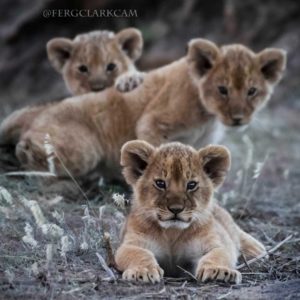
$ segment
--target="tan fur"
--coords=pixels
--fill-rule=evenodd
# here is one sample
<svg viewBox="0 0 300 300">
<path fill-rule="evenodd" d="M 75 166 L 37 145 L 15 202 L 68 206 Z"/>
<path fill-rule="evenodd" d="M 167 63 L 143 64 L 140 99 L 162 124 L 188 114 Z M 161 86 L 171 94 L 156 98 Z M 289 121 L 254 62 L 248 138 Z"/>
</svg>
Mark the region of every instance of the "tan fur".
<svg viewBox="0 0 300 300">
<path fill-rule="evenodd" d="M 137 138 L 145 140 L 156 146 L 171 141 L 179 141 L 198 147 L 217 142 L 220 137 L 219 127 L 226 125 L 238 125 L 232 120 L 238 116 L 241 125 L 250 122 L 255 112 L 259 110 L 270 97 L 273 89 L 280 78 L 285 67 L 285 55 L 282 50 L 271 49 L 255 54 L 247 48 L 239 45 L 232 45 L 219 48 L 209 41 L 198 39 L 190 42 L 187 56 L 169 65 L 153 71 L 145 75 L 144 83 L 136 89 L 129 93 L 122 94 L 111 88 L 99 93 L 93 93 L 67 99 L 44 110 L 18 138 L 17 155 L 22 163 L 28 168 L 44 168 L 40 161 L 45 161 L 44 138 L 47 133 L 51 136 L 56 153 L 75 176 L 84 175 L 100 163 L 108 164 L 111 169 L 119 164 L 120 149 L 124 142 Z M 0 127 L 0 136 L 9 142 L 9 134 L 14 127 L 23 126 L 9 117 Z M 219 84 L 228 86 L 229 94 L 225 97 L 219 94 Z M 249 98 L 247 92 L 253 84 L 257 89 L 257 93 Z M 58 175 L 62 176 L 66 174 L 58 163 Z"/>
<path fill-rule="evenodd" d="M 91 92 L 100 91 L 115 84 L 118 89 L 123 92 L 127 92 L 133 89 L 143 82 L 143 74 L 138 72 L 135 68 L 134 63 L 140 56 L 142 52 L 143 44 L 142 36 L 139 30 L 132 28 L 127 28 L 116 34 L 110 31 L 93 31 L 88 33 L 77 35 L 73 40 L 65 38 L 55 38 L 49 41 L 47 45 L 47 49 L 48 57 L 53 67 L 62 75 L 67 87 L 73 95 L 79 95 Z M 114 69 L 109 69 L 111 63 L 114 65 Z M 122 75 L 122 78 L 117 78 Z"/>
<path fill-rule="evenodd" d="M 143 141 L 130 141 L 123 146 L 121 154 L 121 164 L 124 168 L 124 175 L 126 180 L 133 188 L 132 210 L 128 217 L 122 243 L 116 253 L 116 262 L 118 267 L 123 273 L 123 279 L 135 281 L 154 282 L 159 282 L 164 273 L 168 276 L 182 276 L 182 271 L 179 267 L 193 273 L 199 281 L 218 280 L 236 283 L 241 283 L 241 275 L 235 268 L 240 251 L 251 256 L 255 256 L 265 253 L 265 248 L 261 243 L 240 229 L 227 212 L 217 204 L 213 198 L 214 189 L 221 185 L 230 166 L 230 154 L 226 148 L 219 146 L 208 146 L 197 151 L 191 147 L 178 143 L 166 144 L 156 148 Z M 164 187 L 157 185 L 163 181 Z"/>
</svg>

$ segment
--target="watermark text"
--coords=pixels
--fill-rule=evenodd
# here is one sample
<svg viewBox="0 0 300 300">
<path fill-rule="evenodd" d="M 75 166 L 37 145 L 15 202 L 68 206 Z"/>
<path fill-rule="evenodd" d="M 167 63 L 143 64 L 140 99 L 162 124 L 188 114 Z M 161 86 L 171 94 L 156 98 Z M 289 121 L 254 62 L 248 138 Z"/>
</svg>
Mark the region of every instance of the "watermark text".
<svg viewBox="0 0 300 300">
<path fill-rule="evenodd" d="M 79 18 L 77 17 L 86 18 L 137 18 L 138 14 L 136 9 L 45 9 L 42 13 L 45 18 L 57 17 L 60 18 Z"/>
</svg>

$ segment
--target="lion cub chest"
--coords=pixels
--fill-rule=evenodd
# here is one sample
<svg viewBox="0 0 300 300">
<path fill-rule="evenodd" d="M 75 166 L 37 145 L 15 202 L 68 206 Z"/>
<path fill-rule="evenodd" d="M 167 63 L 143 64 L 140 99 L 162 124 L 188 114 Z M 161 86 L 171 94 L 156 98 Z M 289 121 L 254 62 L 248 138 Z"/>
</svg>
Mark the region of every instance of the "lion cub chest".
<svg viewBox="0 0 300 300">
<path fill-rule="evenodd" d="M 207 145 L 213 143 L 213 144 L 218 143 L 222 140 L 224 133 L 224 127 L 217 119 L 213 118 L 208 121 L 200 126 L 195 126 L 197 127 L 182 130 L 170 135 L 170 141 L 178 141 L 182 143 L 191 145 L 195 147 L 202 147 Z"/>
<path fill-rule="evenodd" d="M 187 276 L 180 267 L 190 272 L 194 272 L 196 267 L 197 262 L 203 254 L 202 247 L 195 241 L 182 242 L 181 240 L 169 242 L 171 241 L 168 239 L 162 241 L 156 240 L 152 240 L 149 244 L 149 249 L 154 255 L 160 266 L 164 271 L 166 276 L 175 277 Z"/>
</svg>

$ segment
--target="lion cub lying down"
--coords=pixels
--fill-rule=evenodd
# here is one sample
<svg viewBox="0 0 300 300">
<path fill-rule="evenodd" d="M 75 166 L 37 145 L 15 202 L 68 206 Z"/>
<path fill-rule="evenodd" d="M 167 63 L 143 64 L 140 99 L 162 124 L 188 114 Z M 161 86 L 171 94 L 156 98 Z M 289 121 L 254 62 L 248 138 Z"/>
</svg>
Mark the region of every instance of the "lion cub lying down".
<svg viewBox="0 0 300 300">
<path fill-rule="evenodd" d="M 133 187 L 134 195 L 132 210 L 128 218 L 122 243 L 116 254 L 116 262 L 118 267 L 123 273 L 123 279 L 135 281 L 154 282 L 159 282 L 164 273 L 169 276 L 179 276 L 182 271 L 178 266 L 193 273 L 199 281 L 218 280 L 236 283 L 241 283 L 241 274 L 235 268 L 240 252 L 248 256 L 258 256 L 266 251 L 262 244 L 244 231 L 236 224 L 228 213 L 216 203 L 213 197 L 214 189 L 221 185 L 230 166 L 230 154 L 226 148 L 219 146 L 208 146 L 197 151 L 191 147 L 178 143 L 165 144 L 156 149 L 145 141 L 129 141 L 123 146 L 121 154 L 121 164 L 124 168 L 123 173 L 127 182 Z"/>
<path fill-rule="evenodd" d="M 128 28 L 116 33 L 109 31 L 94 31 L 77 35 L 73 40 L 66 38 L 55 38 L 50 40 L 47 44 L 47 52 L 49 61 L 58 72 L 62 74 L 65 84 L 73 96 L 84 95 L 93 92 L 99 92 L 113 86 L 120 92 L 130 92 L 143 83 L 144 77 L 144 73 L 139 72 L 135 67 L 134 62 L 141 57 L 143 46 L 143 38 L 141 33 L 138 29 L 132 28 Z M 59 104 L 54 102 L 35 106 L 28 107 L 15 111 L 7 120 L 2 123 L 0 131 L 4 130 L 4 136 L 9 136 L 7 141 L 4 137 L 4 144 L 13 140 L 17 140 L 23 131 L 24 132 L 30 127 L 34 120 L 38 118 L 45 113 L 53 106 Z M 85 123 L 82 119 L 78 121 Z M 69 119 L 68 115 L 64 115 Z"/>
</svg>

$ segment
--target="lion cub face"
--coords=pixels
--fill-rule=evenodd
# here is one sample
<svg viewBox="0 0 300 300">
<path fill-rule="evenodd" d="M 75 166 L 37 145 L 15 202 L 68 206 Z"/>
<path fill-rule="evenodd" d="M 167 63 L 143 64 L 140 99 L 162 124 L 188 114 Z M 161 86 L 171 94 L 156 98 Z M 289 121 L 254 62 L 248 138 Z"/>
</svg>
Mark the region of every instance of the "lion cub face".
<svg viewBox="0 0 300 300">
<path fill-rule="evenodd" d="M 286 53 L 282 50 L 270 48 L 262 51 L 256 54 L 249 49 L 241 45 L 234 45 L 224 46 L 220 48 L 213 43 L 202 39 L 195 39 L 190 42 L 187 59 L 191 70 L 192 75 L 199 89 L 201 100 L 207 111 L 215 115 L 224 124 L 230 126 L 238 126 L 248 124 L 251 120 L 255 112 L 259 110 L 266 102 L 270 97 L 276 84 L 279 82 L 286 67 Z"/>
<path fill-rule="evenodd" d="M 188 227 L 195 221 L 199 222 L 206 220 L 210 213 L 211 201 L 214 189 L 222 183 L 230 166 L 230 154 L 226 148 L 219 146 L 208 146 L 197 151 L 191 147 L 178 143 L 174 143 L 166 144 L 156 148 L 143 141 L 132 141 L 126 143 L 121 150 L 121 164 L 124 168 L 123 173 L 128 184 L 133 187 L 135 200 L 133 205 L 143 212 L 147 221 L 152 221 L 158 223 L 160 227 L 167 228 L 174 227 L 183 229 Z"/>
<path fill-rule="evenodd" d="M 120 75 L 129 70 L 134 69 L 134 63 L 141 55 L 143 44 L 143 40 L 140 31 L 132 28 L 128 28 L 116 34 L 108 31 L 95 31 L 76 36 L 73 40 L 65 38 L 54 38 L 48 42 L 47 47 L 48 58 L 55 69 L 62 74 L 68 88 L 73 95 L 78 95 L 90 92 L 97 92 L 113 85 L 116 78 Z"/>
</svg>

